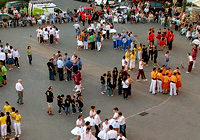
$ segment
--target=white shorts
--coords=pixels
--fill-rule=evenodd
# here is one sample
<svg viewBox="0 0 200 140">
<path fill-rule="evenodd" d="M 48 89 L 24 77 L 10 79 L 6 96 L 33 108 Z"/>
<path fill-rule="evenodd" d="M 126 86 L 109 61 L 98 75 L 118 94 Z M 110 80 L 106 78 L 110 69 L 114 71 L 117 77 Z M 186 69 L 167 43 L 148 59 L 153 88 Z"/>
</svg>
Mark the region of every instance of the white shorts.
<svg viewBox="0 0 200 140">
<path fill-rule="evenodd" d="M 76 92 L 81 91 L 81 84 L 77 85 L 75 85 Z"/>
<path fill-rule="evenodd" d="M 47 103 L 49 108 L 52 108 L 52 103 Z"/>
</svg>

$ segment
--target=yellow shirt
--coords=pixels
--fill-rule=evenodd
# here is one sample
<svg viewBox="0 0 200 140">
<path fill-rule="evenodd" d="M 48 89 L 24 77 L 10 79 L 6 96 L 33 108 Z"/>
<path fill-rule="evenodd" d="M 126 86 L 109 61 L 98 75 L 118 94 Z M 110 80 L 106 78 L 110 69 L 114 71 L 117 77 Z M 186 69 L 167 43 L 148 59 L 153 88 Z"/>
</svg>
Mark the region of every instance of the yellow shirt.
<svg viewBox="0 0 200 140">
<path fill-rule="evenodd" d="M 181 81 L 181 75 L 177 75 L 177 81 Z"/>
<path fill-rule="evenodd" d="M 6 123 L 7 117 L 5 116 L 1 117 L 0 116 L 1 125 L 7 124 Z"/>
<path fill-rule="evenodd" d="M 17 115 L 16 113 L 15 118 L 15 123 L 20 123 L 21 119 L 21 115 L 19 114 Z"/>
<path fill-rule="evenodd" d="M 164 82 L 169 82 L 170 80 L 171 79 L 167 76 L 164 76 L 163 81 Z"/>
<path fill-rule="evenodd" d="M 130 56 L 130 60 L 134 61 L 135 59 L 135 54 L 131 54 Z"/>
<path fill-rule="evenodd" d="M 142 47 L 140 45 L 138 48 L 138 51 L 142 51 Z"/>
<path fill-rule="evenodd" d="M 14 120 L 15 120 L 15 114 L 16 116 L 15 112 L 12 112 L 11 115 L 11 119 Z"/>
<path fill-rule="evenodd" d="M 169 74 L 168 75 L 170 78 L 172 74 L 172 70 L 168 70 L 165 72 Z"/>
<path fill-rule="evenodd" d="M 157 72 L 153 71 L 151 73 L 151 78 L 155 80 L 156 78 L 156 73 Z"/>
<path fill-rule="evenodd" d="M 177 79 L 176 76 L 172 75 L 170 78 L 170 81 L 176 83 L 177 83 Z"/>
<path fill-rule="evenodd" d="M 134 52 L 135 56 L 137 52 L 137 48 L 133 48 Z"/>
<path fill-rule="evenodd" d="M 9 112 L 10 114 L 11 110 L 11 106 L 9 105 L 5 105 L 4 108 L 5 112 Z"/>
<path fill-rule="evenodd" d="M 125 55 L 125 59 L 129 59 L 130 55 L 129 52 L 126 52 Z"/>
<path fill-rule="evenodd" d="M 162 73 L 158 73 L 157 76 L 157 77 L 159 80 L 163 80 L 163 76 Z"/>
</svg>

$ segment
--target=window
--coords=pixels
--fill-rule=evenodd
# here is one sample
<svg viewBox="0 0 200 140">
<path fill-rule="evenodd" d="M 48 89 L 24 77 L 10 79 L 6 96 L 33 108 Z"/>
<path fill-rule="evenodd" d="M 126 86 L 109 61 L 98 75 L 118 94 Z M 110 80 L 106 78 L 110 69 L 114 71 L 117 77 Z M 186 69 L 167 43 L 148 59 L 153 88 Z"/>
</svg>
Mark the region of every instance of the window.
<svg viewBox="0 0 200 140">
<path fill-rule="evenodd" d="M 61 12 L 63 11 L 58 8 L 54 8 L 54 12 L 59 13 L 63 13 Z"/>
</svg>

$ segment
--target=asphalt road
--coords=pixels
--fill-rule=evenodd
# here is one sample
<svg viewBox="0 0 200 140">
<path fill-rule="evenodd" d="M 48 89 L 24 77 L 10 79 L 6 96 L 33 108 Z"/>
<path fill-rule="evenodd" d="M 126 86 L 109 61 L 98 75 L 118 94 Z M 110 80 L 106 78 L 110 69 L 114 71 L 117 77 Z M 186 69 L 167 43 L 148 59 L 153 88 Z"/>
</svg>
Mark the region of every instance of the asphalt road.
<svg viewBox="0 0 200 140">
<path fill-rule="evenodd" d="M 64 81 L 60 82 L 57 77 L 55 82 L 48 81 L 48 70 L 46 64 L 51 56 L 59 50 L 63 55 L 66 51 L 70 57 L 75 50 L 80 57 L 83 62 L 83 69 L 82 73 L 84 79 L 83 84 L 85 88 L 83 95 L 84 104 L 83 115 L 86 118 L 89 114 L 90 106 L 94 105 L 102 111 L 101 119 L 103 120 L 113 115 L 111 110 L 117 106 L 126 118 L 127 128 L 127 135 L 129 140 L 196 140 L 200 139 L 199 129 L 200 121 L 200 112 L 199 108 L 200 104 L 200 93 L 198 92 L 199 80 L 199 62 L 197 57 L 197 68 L 190 74 L 185 74 L 186 69 L 182 70 L 182 82 L 183 86 L 180 90 L 180 95 L 171 97 L 167 95 L 158 94 L 154 96 L 148 93 L 150 82 L 150 73 L 153 67 L 150 65 L 144 68 L 148 81 L 146 82 L 134 82 L 132 88 L 132 96 L 130 100 L 124 100 L 121 96 L 117 95 L 109 98 L 106 94 L 101 96 L 99 78 L 103 73 L 113 69 L 116 65 L 119 69 L 121 64 L 121 59 L 125 52 L 117 50 L 113 50 L 111 39 L 104 42 L 102 50 L 98 52 L 94 50 L 82 51 L 77 52 L 76 47 L 75 30 L 74 32 L 73 23 L 66 24 L 56 24 L 60 31 L 60 45 L 47 46 L 37 43 L 36 36 L 35 27 L 0 29 L 0 38 L 11 45 L 19 49 L 21 57 L 20 63 L 21 65 L 20 69 L 15 68 L 14 70 L 8 72 L 8 84 L 0 89 L 1 98 L 0 99 L 0 107 L 2 110 L 6 100 L 13 106 L 17 108 L 22 116 L 22 132 L 21 139 L 24 140 L 70 140 L 75 137 L 70 132 L 75 126 L 75 122 L 79 114 L 66 116 L 63 111 L 61 115 L 57 114 L 58 108 L 56 104 L 56 99 L 54 100 L 53 109 L 54 116 L 48 116 L 46 112 L 47 106 L 44 94 L 47 89 L 51 84 L 54 88 L 54 96 L 56 97 L 58 94 L 73 95 L 72 90 L 74 86 L 72 81 L 68 82 Z M 188 41 L 177 32 L 175 30 L 175 39 L 173 49 L 170 53 L 171 58 L 169 64 L 172 69 L 180 65 L 182 59 L 186 68 L 187 66 L 187 60 L 186 53 L 192 51 Z M 146 44 L 147 33 L 149 28 L 154 27 L 156 31 L 163 27 L 158 24 L 149 23 L 145 24 L 116 24 L 115 27 L 119 33 L 123 30 L 133 31 L 138 41 Z M 21 106 L 16 103 L 17 95 L 14 88 L 18 78 L 22 78 L 25 91 L 24 102 L 25 104 Z M 81 3 L 77 1 L 69 0 L 58 0 L 54 2 L 63 9 L 68 7 L 71 9 L 80 5 L 88 5 L 85 3 Z M 26 46 L 32 45 L 33 55 L 33 65 L 30 66 L 26 57 Z M 160 66 L 164 63 L 164 52 L 159 52 L 158 62 Z M 132 78 L 136 80 L 137 69 L 130 73 Z M 138 114 L 144 111 L 149 114 L 142 116 Z"/>
</svg>

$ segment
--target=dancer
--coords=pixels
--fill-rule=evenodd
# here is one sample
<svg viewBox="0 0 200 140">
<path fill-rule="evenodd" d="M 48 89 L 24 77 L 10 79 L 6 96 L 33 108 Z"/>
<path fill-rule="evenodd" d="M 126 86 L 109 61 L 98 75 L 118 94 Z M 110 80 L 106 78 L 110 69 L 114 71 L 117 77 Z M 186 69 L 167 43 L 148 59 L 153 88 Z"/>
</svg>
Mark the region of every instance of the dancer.
<svg viewBox="0 0 200 140">
<path fill-rule="evenodd" d="M 75 140 L 80 140 L 81 136 L 83 132 L 83 126 L 82 119 L 82 115 L 79 115 L 77 120 L 76 123 L 76 127 L 72 130 L 71 131 L 72 134 L 77 136 L 77 139 Z"/>
</svg>

